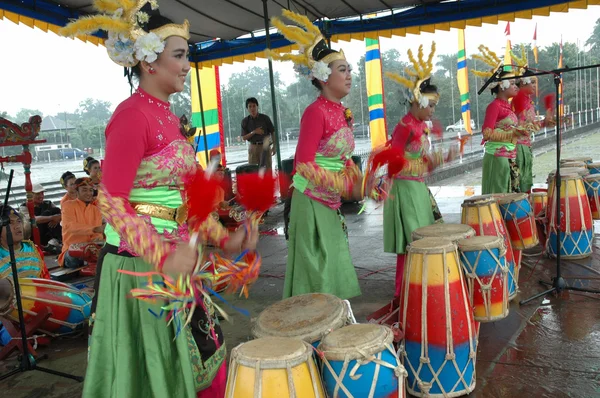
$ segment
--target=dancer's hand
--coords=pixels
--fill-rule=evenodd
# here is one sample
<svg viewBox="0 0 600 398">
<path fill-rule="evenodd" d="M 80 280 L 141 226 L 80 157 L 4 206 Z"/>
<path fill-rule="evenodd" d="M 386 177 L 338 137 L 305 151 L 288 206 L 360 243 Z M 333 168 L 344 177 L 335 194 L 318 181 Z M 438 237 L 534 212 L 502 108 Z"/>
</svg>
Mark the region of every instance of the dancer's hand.
<svg viewBox="0 0 600 398">
<path fill-rule="evenodd" d="M 190 245 L 181 243 L 177 245 L 176 250 L 170 253 L 166 259 L 163 266 L 163 272 L 174 275 L 182 274 L 187 275 L 192 273 L 197 261 L 198 252 L 195 247 L 190 247 Z"/>
<path fill-rule="evenodd" d="M 246 235 L 244 228 L 239 228 L 239 229 L 229 234 L 229 238 L 225 243 L 223 247 L 223 251 L 228 255 L 239 254 L 242 250 L 242 246 L 245 239 Z"/>
<path fill-rule="evenodd" d="M 445 161 L 450 162 L 454 160 L 458 157 L 459 151 L 459 150 L 456 145 L 451 145 L 448 152 L 447 159 L 447 160 Z"/>
<path fill-rule="evenodd" d="M 249 233 L 245 236 L 245 240 L 244 240 L 242 249 L 245 250 L 256 250 L 259 238 L 259 233 L 258 226 L 252 226 L 250 229 Z"/>
</svg>

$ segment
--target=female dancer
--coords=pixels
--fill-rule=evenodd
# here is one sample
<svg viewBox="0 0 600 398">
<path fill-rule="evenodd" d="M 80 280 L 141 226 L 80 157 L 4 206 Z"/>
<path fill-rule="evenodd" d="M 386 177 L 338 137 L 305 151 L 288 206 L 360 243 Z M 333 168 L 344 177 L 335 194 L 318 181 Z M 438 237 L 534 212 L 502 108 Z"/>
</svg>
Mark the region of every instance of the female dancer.
<svg viewBox="0 0 600 398">
<path fill-rule="evenodd" d="M 519 168 L 520 174 L 520 188 L 521 192 L 530 193 L 533 182 L 533 175 L 532 171 L 533 161 L 533 156 L 531 148 L 531 136 L 538 132 L 545 125 L 549 127 L 554 126 L 552 110 L 547 111 L 545 120 L 542 122 L 537 121 L 537 116 L 535 111 L 535 107 L 532 97 L 535 93 L 535 86 L 537 78 L 528 69 L 527 58 L 524 47 L 522 47 L 522 53 L 520 57 L 512 53 L 513 62 L 518 66 L 518 75 L 517 84 L 519 91 L 512 101 L 512 108 L 516 115 L 521 125 L 529 133 L 519 138 L 516 145 L 516 162 Z"/>
<path fill-rule="evenodd" d="M 431 120 L 440 97 L 437 89 L 431 82 L 432 61 L 435 53 L 435 43 L 433 43 L 427 63 L 423 58 L 421 45 L 419 49 L 419 59 L 415 60 L 410 49 L 408 53 L 414 69 L 409 75 L 411 80 L 394 73 L 385 74 L 405 87 L 405 97 L 411 108 L 394 129 L 391 141 L 391 147 L 401 149 L 408 164 L 395 176 L 388 198 L 384 204 L 384 252 L 397 254 L 397 263 L 395 285 L 395 297 L 399 297 L 403 278 L 406 247 L 411 241 L 412 232 L 418 228 L 433 224 L 435 220 L 432 208 L 437 208 L 423 179 L 435 168 L 456 157 L 456 148 L 452 146 L 446 160 L 441 151 L 431 151 L 428 138 L 429 130 L 425 121 Z"/>
<path fill-rule="evenodd" d="M 309 77 L 321 95 L 305 110 L 301 120 L 299 139 L 295 156 L 295 172 L 293 178 L 294 192 L 292 197 L 289 230 L 288 257 L 283 298 L 307 293 L 320 292 L 332 294 L 344 299 L 360 295 L 360 288 L 350 254 L 345 223 L 340 211 L 341 197 L 360 197 L 360 172 L 351 160 L 354 144 L 352 125 L 353 119 L 350 110 L 344 107 L 341 102 L 351 89 L 351 69 L 343 53 L 329 49 L 320 32 L 306 17 L 284 10 L 283 16 L 307 29 L 299 38 L 297 26 L 294 32 L 278 18 L 273 18 L 272 22 L 287 39 L 297 42 L 302 48 L 300 55 L 270 53 L 271 58 L 293 61 L 297 71 Z"/>
<path fill-rule="evenodd" d="M 83 397 L 223 397 L 226 377 L 224 360 L 226 353 L 222 335 L 212 303 L 205 299 L 193 314 L 190 326 L 176 331 L 176 321 L 168 325 L 163 319 L 157 319 L 161 311 L 161 303 L 153 304 L 129 298 L 130 290 L 146 285 L 146 279 L 132 276 L 117 271 L 148 272 L 156 270 L 175 275 L 192 273 L 199 249 L 190 247 L 186 220 L 187 212 L 182 192 L 183 177 L 197 169 L 194 151 L 180 131 L 178 118 L 170 111 L 169 96 L 184 89 L 185 78 L 190 69 L 188 54 L 189 24 L 177 25 L 158 14 L 156 1 L 122 2 L 116 11 L 112 2 L 96 2 L 95 7 L 106 15 L 95 16 L 74 22 L 62 30 L 62 34 L 68 36 L 95 31 L 100 28 L 108 31 L 107 50 L 112 60 L 123 66 L 128 67 L 139 80 L 139 89 L 117 107 L 106 129 L 106 154 L 104 175 L 99 190 L 98 205 L 109 224 L 106 229 L 106 244 L 99 259 L 96 289 L 98 298 L 93 319 L 88 366 Z M 226 251 L 233 252 L 256 247 L 257 231 L 252 230 L 247 237 L 242 229 L 230 235 L 212 217 L 208 217 L 202 229 L 206 237 Z"/>
<path fill-rule="evenodd" d="M 94 189 L 94 197 L 97 197 L 98 193 L 98 188 L 100 184 L 101 180 L 101 175 L 102 175 L 100 163 L 99 161 L 90 156 L 83 160 L 83 168 L 85 172 L 92 180 L 93 185 Z"/>
<path fill-rule="evenodd" d="M 482 194 L 520 192 L 519 169 L 516 160 L 516 143 L 522 137 L 528 136 L 526 129 L 520 126 L 518 120 L 509 103 L 509 99 L 514 97 L 518 91 L 515 79 L 494 82 L 489 85 L 491 93 L 497 97 L 488 105 L 484 122 L 482 128 L 483 140 L 481 144 L 485 143 L 485 153 L 483 161 L 482 182 Z M 501 65 L 501 60 L 484 45 L 479 47 L 481 54 L 473 56 L 489 65 L 492 69 L 488 71 L 473 71 L 477 76 L 488 78 L 497 73 L 500 78 L 514 77 L 514 72 L 498 71 L 498 65 Z"/>
<path fill-rule="evenodd" d="M 70 171 L 66 171 L 60 178 L 60 182 L 63 187 L 67 192 L 60 201 L 60 206 L 64 205 L 64 203 L 68 201 L 77 199 L 77 189 L 75 185 L 76 176 L 72 173 Z"/>
</svg>

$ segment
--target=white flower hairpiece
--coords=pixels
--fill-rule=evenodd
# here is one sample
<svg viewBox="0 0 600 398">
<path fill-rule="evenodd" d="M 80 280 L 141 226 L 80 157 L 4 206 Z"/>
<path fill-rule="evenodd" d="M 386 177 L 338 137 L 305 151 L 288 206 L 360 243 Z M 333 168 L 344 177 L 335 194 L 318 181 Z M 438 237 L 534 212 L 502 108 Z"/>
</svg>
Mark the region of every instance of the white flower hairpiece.
<svg viewBox="0 0 600 398">
<path fill-rule="evenodd" d="M 330 69 L 328 65 L 321 61 L 317 61 L 314 65 L 311 71 L 311 75 L 312 77 L 324 82 L 328 82 L 327 81 L 332 72 L 331 67 Z"/>
<path fill-rule="evenodd" d="M 429 105 L 429 101 L 430 101 L 428 97 L 424 95 L 421 95 L 419 99 L 419 106 L 424 109 L 428 107 Z"/>
<path fill-rule="evenodd" d="M 526 85 L 531 84 L 533 83 L 533 79 L 530 77 L 523 77 L 525 78 L 521 78 L 521 83 Z"/>
<path fill-rule="evenodd" d="M 500 89 L 504 91 L 505 90 L 509 88 L 510 88 L 511 84 L 510 80 L 504 80 L 499 83 L 500 87 Z"/>
<path fill-rule="evenodd" d="M 165 42 L 161 40 L 159 36 L 152 32 L 141 36 L 136 40 L 134 45 L 135 53 L 135 57 L 140 61 L 145 61 L 149 63 L 154 62 L 158 58 L 158 54 L 163 53 L 165 46 Z"/>
</svg>

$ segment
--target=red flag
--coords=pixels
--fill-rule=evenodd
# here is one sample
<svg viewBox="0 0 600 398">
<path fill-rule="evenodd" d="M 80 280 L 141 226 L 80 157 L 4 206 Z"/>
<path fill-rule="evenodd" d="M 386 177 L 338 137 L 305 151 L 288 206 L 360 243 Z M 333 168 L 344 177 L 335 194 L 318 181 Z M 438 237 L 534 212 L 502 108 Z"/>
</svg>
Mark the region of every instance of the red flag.
<svg viewBox="0 0 600 398">
<path fill-rule="evenodd" d="M 533 52 L 534 58 L 536 65 L 538 62 L 538 56 L 537 37 L 537 24 L 536 22 L 533 38 Z"/>
<path fill-rule="evenodd" d="M 507 22 L 507 24 L 504 32 L 506 36 L 510 36 L 510 22 Z"/>
</svg>

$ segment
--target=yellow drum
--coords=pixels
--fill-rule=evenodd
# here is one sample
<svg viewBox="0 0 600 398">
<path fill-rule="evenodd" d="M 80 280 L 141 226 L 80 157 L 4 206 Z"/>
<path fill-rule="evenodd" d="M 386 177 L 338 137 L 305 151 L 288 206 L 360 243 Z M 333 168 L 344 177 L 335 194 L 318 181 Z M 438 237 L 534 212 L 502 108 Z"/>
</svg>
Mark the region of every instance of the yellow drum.
<svg viewBox="0 0 600 398">
<path fill-rule="evenodd" d="M 273 336 L 298 338 L 312 344 L 316 348 L 321 339 L 327 334 L 352 322 L 349 304 L 337 297 L 329 294 L 319 293 L 310 293 L 289 298 L 273 304 L 262 311 L 254 323 L 252 333 L 257 338 Z"/>
<path fill-rule="evenodd" d="M 299 339 L 276 337 L 268 337 L 244 343 L 234 348 L 231 353 L 225 398 L 285 398 L 289 397 L 306 398 L 326 398 L 318 370 L 313 359 L 313 348 L 307 343 Z"/>
<path fill-rule="evenodd" d="M 416 229 L 412 234 L 412 239 L 413 241 L 427 237 L 436 237 L 449 239 L 455 243 L 460 240 L 475 236 L 475 230 L 468 225 L 460 224 L 434 224 Z"/>
</svg>

